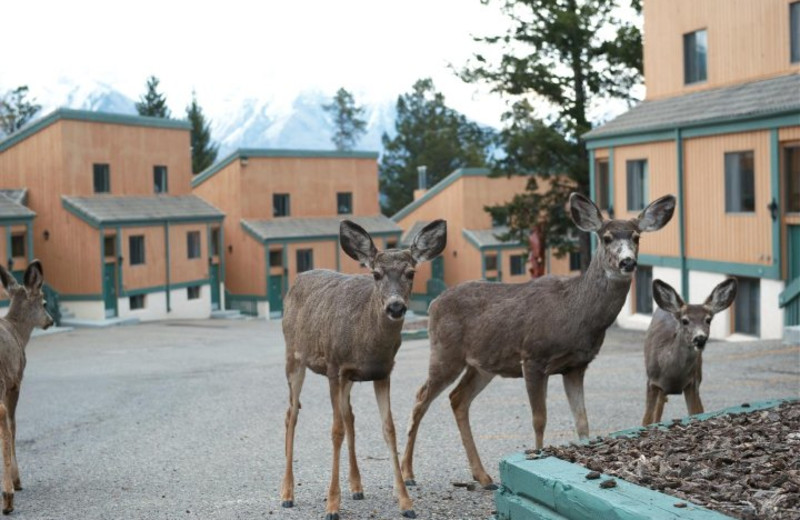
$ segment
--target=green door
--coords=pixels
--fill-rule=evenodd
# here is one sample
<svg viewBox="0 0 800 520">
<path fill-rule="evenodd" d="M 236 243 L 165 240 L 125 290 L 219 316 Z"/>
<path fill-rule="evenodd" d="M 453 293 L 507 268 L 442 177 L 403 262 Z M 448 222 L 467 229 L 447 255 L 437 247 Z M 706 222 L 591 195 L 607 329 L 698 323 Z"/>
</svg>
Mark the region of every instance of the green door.
<svg viewBox="0 0 800 520">
<path fill-rule="evenodd" d="M 444 260 L 442 256 L 439 256 L 432 261 L 432 277 L 440 280 L 444 280 Z"/>
<path fill-rule="evenodd" d="M 794 226 L 787 226 L 788 248 L 788 283 L 800 277 L 800 226 L 792 225 Z"/>
<path fill-rule="evenodd" d="M 211 289 L 211 306 L 212 310 L 220 310 L 220 292 L 219 269 L 219 264 L 211 264 L 209 268 L 209 278 Z"/>
<path fill-rule="evenodd" d="M 279 275 L 270 275 L 268 278 L 268 295 L 270 314 L 282 313 L 283 307 L 283 276 Z"/>
<path fill-rule="evenodd" d="M 116 279 L 116 263 L 106 263 L 104 267 L 103 290 L 103 297 L 105 305 L 105 316 L 108 318 L 117 316 L 117 302 Z"/>
</svg>

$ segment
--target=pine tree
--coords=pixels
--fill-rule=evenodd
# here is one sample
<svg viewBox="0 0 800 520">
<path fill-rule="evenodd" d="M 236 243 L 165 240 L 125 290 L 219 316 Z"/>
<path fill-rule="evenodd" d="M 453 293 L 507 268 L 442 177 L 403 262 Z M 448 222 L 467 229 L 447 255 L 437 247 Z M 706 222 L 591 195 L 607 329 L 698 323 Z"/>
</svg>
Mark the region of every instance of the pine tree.
<svg viewBox="0 0 800 520">
<path fill-rule="evenodd" d="M 366 131 L 366 121 L 362 119 L 365 112 L 364 106 L 356 106 L 353 95 L 344 88 L 340 88 L 337 92 L 330 104 L 323 105 L 323 109 L 330 115 L 334 129 L 332 140 L 337 150 L 341 151 L 352 150 Z"/>
<path fill-rule="evenodd" d="M 482 167 L 487 165 L 493 131 L 468 120 L 464 115 L 446 106 L 443 94 L 437 92 L 431 79 L 421 79 L 413 85 L 412 92 L 399 96 L 396 107 L 395 138 L 390 138 L 386 133 L 382 137 L 384 149 L 380 162 L 380 184 L 383 197 L 382 210 L 387 215 L 393 215 L 413 200 L 413 191 L 417 186 L 417 167 L 427 166 L 428 186 L 433 185 L 460 167 Z"/>
<path fill-rule="evenodd" d="M 507 214 L 514 238 L 525 239 L 527 231 L 538 225 L 542 227 L 546 245 L 554 247 L 558 256 L 575 249 L 575 243 L 567 238 L 567 231 L 574 228 L 564 209 L 571 190 L 589 195 L 588 152 L 581 136 L 591 129 L 589 110 L 611 99 L 630 100 L 632 87 L 641 81 L 642 65 L 641 35 L 637 27 L 620 19 L 618 0 L 485 0 L 497 4 L 513 23 L 504 35 L 475 38 L 491 50 L 499 50 L 503 53 L 497 63 L 477 53 L 461 72 L 461 77 L 467 82 L 485 82 L 495 91 L 513 100 L 512 107 L 504 117 L 505 126 L 499 135 L 498 144 L 505 154 L 492 165 L 497 174 L 530 176 L 527 191 L 503 207 L 489 208 L 490 212 Z M 583 267 L 588 267 L 589 257 L 589 235 L 581 232 L 579 248 Z M 641 0 L 630 0 L 631 8 L 641 14 Z M 532 108 L 543 104 L 547 107 L 543 116 Z"/>
<path fill-rule="evenodd" d="M 140 101 L 135 104 L 136 109 L 139 115 L 164 118 L 171 118 L 171 113 L 166 104 L 166 99 L 164 95 L 158 92 L 159 80 L 154 76 L 150 76 L 147 81 L 147 91 L 144 95 L 140 97 Z"/>
<path fill-rule="evenodd" d="M 28 93 L 28 87 L 23 85 L 18 87 L 12 91 L 8 92 L 0 98 L 0 131 L 2 134 L 9 135 L 17 131 L 33 118 L 41 109 L 41 105 L 35 103 L 35 99 L 27 99 Z"/>
<path fill-rule="evenodd" d="M 192 126 L 191 135 L 192 165 L 192 170 L 195 175 L 204 170 L 215 162 L 218 152 L 218 145 L 211 142 L 210 126 L 210 122 L 207 122 L 201 108 L 197 102 L 196 95 L 193 91 L 192 98 L 192 102 L 186 109 L 187 118 Z"/>
</svg>

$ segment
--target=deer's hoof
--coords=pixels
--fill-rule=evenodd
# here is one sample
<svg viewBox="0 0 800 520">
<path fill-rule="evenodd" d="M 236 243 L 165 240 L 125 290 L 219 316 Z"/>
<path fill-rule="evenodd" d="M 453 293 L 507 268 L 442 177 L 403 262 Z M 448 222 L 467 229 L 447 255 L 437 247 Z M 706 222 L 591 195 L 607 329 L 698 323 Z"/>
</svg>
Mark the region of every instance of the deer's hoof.
<svg viewBox="0 0 800 520">
<path fill-rule="evenodd" d="M 405 480 L 405 485 L 409 487 L 417 486 L 416 485 L 416 481 L 413 479 L 409 479 Z"/>
<path fill-rule="evenodd" d="M 293 501 L 291 500 L 286 500 L 281 503 L 283 508 L 292 508 L 294 505 Z"/>
<path fill-rule="evenodd" d="M 406 518 L 410 518 L 412 519 L 416 518 L 416 514 L 414 510 L 404 510 L 406 511 L 402 511 L 402 516 Z"/>
<path fill-rule="evenodd" d="M 325 520 L 339 520 L 339 514 L 337 513 L 328 513 L 325 518 Z"/>
<path fill-rule="evenodd" d="M 364 493 L 362 492 L 356 492 L 352 494 L 352 499 L 355 500 L 363 500 L 364 498 Z"/>
<path fill-rule="evenodd" d="M 494 483 L 491 483 L 484 486 L 483 487 L 484 490 L 488 490 L 493 491 L 498 489 L 498 485 Z"/>
</svg>

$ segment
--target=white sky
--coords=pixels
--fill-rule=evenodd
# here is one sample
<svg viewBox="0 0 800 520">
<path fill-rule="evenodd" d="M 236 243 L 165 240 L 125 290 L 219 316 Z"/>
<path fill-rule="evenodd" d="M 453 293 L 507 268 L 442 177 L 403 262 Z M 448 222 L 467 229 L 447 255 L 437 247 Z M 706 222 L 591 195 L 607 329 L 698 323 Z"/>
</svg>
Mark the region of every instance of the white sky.
<svg viewBox="0 0 800 520">
<path fill-rule="evenodd" d="M 462 83 L 448 68 L 448 63 L 460 67 L 479 48 L 470 35 L 501 34 L 506 23 L 496 5 L 485 7 L 477 0 L 281 0 L 205 2 L 139 0 L 135 2 L 81 0 L 70 1 L 12 0 L 2 7 L 2 57 L 0 61 L 0 91 L 27 84 L 35 95 L 38 87 L 65 77 L 79 82 L 96 81 L 106 83 L 135 100 L 145 91 L 145 79 L 152 74 L 158 77 L 173 112 L 182 114 L 194 88 L 205 111 L 210 114 L 232 97 L 262 96 L 289 100 L 299 91 L 315 89 L 332 94 L 340 85 L 355 93 L 358 104 L 395 97 L 409 91 L 415 79 L 431 76 L 449 105 L 482 122 L 497 125 L 503 106 L 499 99 L 486 93 L 486 89 Z"/>
</svg>

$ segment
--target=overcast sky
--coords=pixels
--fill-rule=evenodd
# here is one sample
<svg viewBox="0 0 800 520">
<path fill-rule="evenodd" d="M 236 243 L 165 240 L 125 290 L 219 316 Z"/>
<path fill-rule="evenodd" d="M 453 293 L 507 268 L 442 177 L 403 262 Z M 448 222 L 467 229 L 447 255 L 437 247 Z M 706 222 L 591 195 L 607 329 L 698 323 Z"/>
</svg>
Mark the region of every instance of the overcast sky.
<svg viewBox="0 0 800 520">
<path fill-rule="evenodd" d="M 438 89 L 444 93 L 449 105 L 484 123 L 497 125 L 503 103 L 476 86 L 463 84 L 448 68 L 448 64 L 461 65 L 479 48 L 470 35 L 500 34 L 507 22 L 496 5 L 485 7 L 477 0 L 294 0 L 196 2 L 141 0 L 134 2 L 81 0 L 67 1 L 10 0 L 2 8 L 3 57 L 0 67 L 0 89 L 7 90 L 26 83 L 35 94 L 38 86 L 55 82 L 62 76 L 80 82 L 98 81 L 108 84 L 135 100 L 144 92 L 147 75 L 157 75 L 174 113 L 182 113 L 194 89 L 206 111 L 223 106 L 227 100 L 244 96 L 263 96 L 289 100 L 299 91 L 315 89 L 332 94 L 340 85 L 355 93 L 359 102 L 378 101 L 409 91 L 416 78 L 432 77 Z"/>
</svg>

